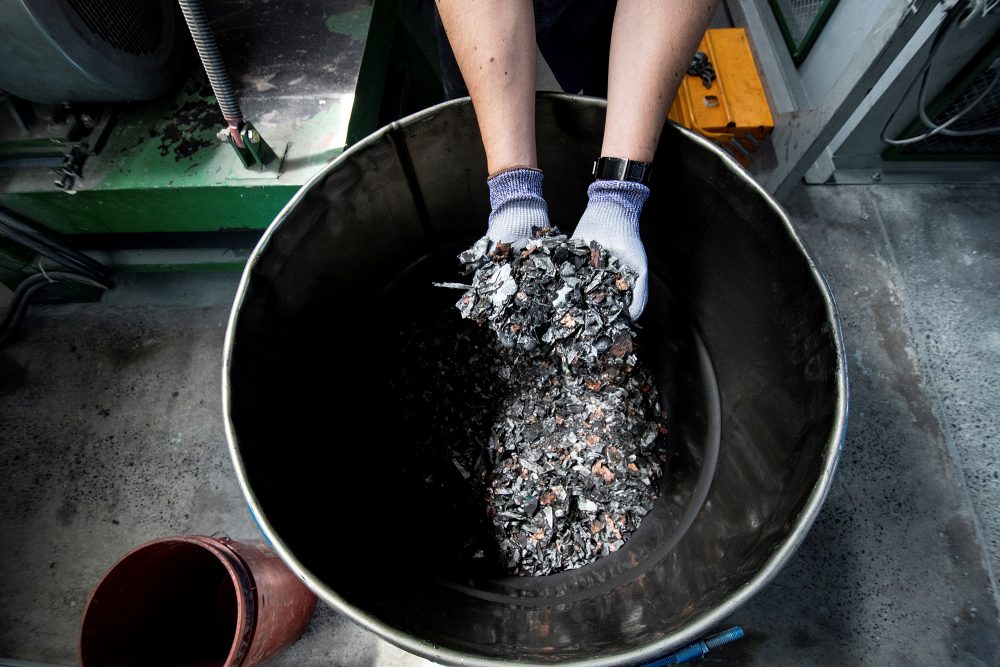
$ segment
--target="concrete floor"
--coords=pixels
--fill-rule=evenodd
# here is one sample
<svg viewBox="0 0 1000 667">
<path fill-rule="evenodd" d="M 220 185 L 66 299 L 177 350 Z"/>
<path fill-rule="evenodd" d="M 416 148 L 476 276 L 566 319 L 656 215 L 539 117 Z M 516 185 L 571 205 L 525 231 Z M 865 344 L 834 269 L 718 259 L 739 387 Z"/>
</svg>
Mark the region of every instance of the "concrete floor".
<svg viewBox="0 0 1000 667">
<path fill-rule="evenodd" d="M 753 665 L 931 664 L 1000 665 L 1000 622 L 992 574 L 1000 568 L 1000 450 L 997 446 L 1000 354 L 1000 194 L 988 187 L 815 186 L 798 189 L 786 206 L 831 282 L 841 308 L 850 361 L 852 397 L 848 438 L 829 500 L 802 548 L 774 582 L 731 619 L 747 628 L 746 640 L 711 654 L 706 662 Z M 130 276 L 100 304 L 34 307 L 19 339 L 0 354 L 0 506 L 0 657 L 60 664 L 75 663 L 76 632 L 87 593 L 110 563 L 132 546 L 164 534 L 224 532 L 241 539 L 256 535 L 230 467 L 221 421 L 219 374 L 224 329 L 236 275 Z M 301 640 L 270 663 L 290 666 L 427 664 L 392 647 L 323 606 Z"/>
</svg>

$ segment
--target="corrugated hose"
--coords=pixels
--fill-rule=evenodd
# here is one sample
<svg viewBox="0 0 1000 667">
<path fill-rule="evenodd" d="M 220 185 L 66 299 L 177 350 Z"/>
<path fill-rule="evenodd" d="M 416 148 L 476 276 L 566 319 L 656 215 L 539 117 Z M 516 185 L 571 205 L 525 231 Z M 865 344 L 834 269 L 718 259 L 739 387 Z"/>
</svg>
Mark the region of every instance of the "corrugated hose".
<svg viewBox="0 0 1000 667">
<path fill-rule="evenodd" d="M 231 134 L 238 145 L 243 146 L 238 130 L 244 121 L 233 87 L 203 6 L 200 0 L 178 0 L 182 12 L 196 47 L 201 61 Z"/>
</svg>

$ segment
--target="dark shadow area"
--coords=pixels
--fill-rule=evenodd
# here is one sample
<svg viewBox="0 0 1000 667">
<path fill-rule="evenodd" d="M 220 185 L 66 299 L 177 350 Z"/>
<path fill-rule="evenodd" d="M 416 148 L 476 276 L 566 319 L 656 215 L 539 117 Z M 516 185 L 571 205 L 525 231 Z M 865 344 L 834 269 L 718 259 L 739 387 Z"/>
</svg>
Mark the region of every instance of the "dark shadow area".
<svg viewBox="0 0 1000 667">
<path fill-rule="evenodd" d="M 94 594 L 83 625 L 81 642 L 82 664 L 97 667 L 131 667 L 138 665 L 181 667 L 212 667 L 224 664 L 234 642 L 237 623 L 237 601 L 233 581 L 223 565 L 211 551 L 195 544 L 171 543 L 148 547 L 133 554 L 109 573 Z"/>
</svg>

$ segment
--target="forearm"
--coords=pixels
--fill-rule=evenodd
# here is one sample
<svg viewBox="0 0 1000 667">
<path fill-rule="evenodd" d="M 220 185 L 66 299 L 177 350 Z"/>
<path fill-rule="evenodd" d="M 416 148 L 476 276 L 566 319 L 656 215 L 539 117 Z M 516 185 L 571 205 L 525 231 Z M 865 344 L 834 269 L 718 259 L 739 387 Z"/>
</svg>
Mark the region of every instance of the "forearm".
<svg viewBox="0 0 1000 667">
<path fill-rule="evenodd" d="M 626 158 L 648 162 L 652 161 L 667 113 L 702 35 L 716 8 L 717 0 L 619 0 L 613 26 L 609 69 L 608 110 L 601 155 Z"/>
<path fill-rule="evenodd" d="M 486 153 L 490 175 L 515 166 L 537 167 L 534 112 L 535 39 L 533 10 L 530 0 L 438 0 L 438 8 L 447 34 L 472 100 Z"/>
</svg>

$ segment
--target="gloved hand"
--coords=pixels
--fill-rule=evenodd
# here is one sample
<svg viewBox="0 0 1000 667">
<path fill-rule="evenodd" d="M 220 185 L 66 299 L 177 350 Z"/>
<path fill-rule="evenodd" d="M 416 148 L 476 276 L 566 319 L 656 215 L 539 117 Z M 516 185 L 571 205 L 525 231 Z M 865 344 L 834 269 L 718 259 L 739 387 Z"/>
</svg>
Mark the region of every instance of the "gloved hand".
<svg viewBox="0 0 1000 667">
<path fill-rule="evenodd" d="M 634 321 L 640 316 L 646 306 L 648 295 L 648 268 L 646 255 L 639 233 L 639 219 L 642 208 L 650 192 L 648 187 L 638 182 L 613 180 L 597 180 L 588 187 L 589 202 L 572 237 L 588 242 L 596 240 L 613 255 L 638 273 L 634 288 L 629 314 Z"/>
<path fill-rule="evenodd" d="M 531 236 L 533 227 L 549 227 L 548 207 L 542 195 L 542 186 L 543 174 L 540 170 L 520 167 L 501 172 L 488 180 L 492 210 L 486 235 L 494 242 L 501 242 L 522 247 Z"/>
</svg>

